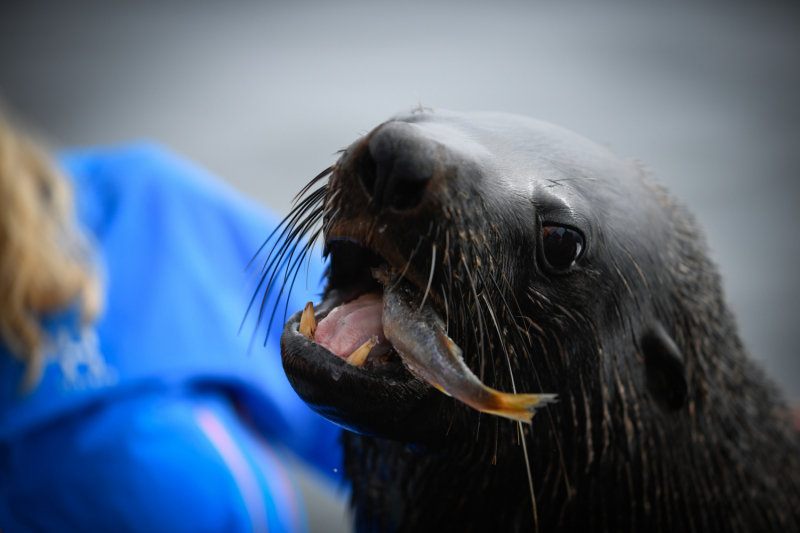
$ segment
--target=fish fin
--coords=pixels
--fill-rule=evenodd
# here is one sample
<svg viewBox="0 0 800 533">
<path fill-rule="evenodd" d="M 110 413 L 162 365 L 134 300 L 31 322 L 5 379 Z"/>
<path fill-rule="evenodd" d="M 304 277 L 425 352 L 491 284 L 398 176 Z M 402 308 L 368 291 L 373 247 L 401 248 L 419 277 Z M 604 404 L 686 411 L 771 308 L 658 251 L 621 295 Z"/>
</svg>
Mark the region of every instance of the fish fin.
<svg viewBox="0 0 800 533">
<path fill-rule="evenodd" d="M 457 359 L 463 360 L 463 352 L 461 348 L 451 339 L 445 334 L 441 332 L 436 332 L 444 344 L 447 348 L 451 356 Z"/>
<path fill-rule="evenodd" d="M 541 407 L 548 403 L 556 402 L 557 394 L 525 394 L 503 393 L 484 386 L 484 390 L 488 391 L 493 398 L 492 407 L 486 407 L 485 404 L 479 406 L 468 401 L 466 403 L 483 412 L 523 422 L 530 423 L 536 409 Z M 441 332 L 436 332 L 452 357 L 463 362 L 463 350 L 445 334 Z M 439 390 L 450 396 L 439 384 L 431 383 Z"/>
<path fill-rule="evenodd" d="M 460 347 L 455 344 L 447 335 L 441 332 L 436 332 L 446 347 L 449 354 L 454 358 L 463 361 L 463 352 Z M 448 396 L 452 397 L 453 396 L 438 384 L 432 383 L 436 388 Z"/>
<path fill-rule="evenodd" d="M 445 390 L 442 386 L 436 383 L 431 383 L 434 387 L 443 393 L 448 396 L 453 396 Z"/>
<path fill-rule="evenodd" d="M 492 409 L 486 409 L 485 412 L 511 419 L 520 421 L 530 423 L 535 412 L 535 410 L 547 404 L 557 401 L 557 394 L 518 394 L 498 393 L 499 407 Z"/>
</svg>

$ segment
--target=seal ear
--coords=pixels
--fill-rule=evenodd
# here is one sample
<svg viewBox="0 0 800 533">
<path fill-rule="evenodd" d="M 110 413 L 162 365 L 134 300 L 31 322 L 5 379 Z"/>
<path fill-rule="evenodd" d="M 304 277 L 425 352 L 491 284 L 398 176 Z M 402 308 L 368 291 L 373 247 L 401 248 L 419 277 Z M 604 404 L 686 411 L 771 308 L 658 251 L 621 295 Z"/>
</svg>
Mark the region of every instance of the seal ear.
<svg viewBox="0 0 800 533">
<path fill-rule="evenodd" d="M 647 388 L 656 399 L 666 405 L 669 409 L 678 410 L 685 405 L 688 391 L 685 367 L 685 358 L 671 337 L 666 331 L 660 322 L 656 322 L 641 338 L 641 346 L 645 363 Z"/>
</svg>

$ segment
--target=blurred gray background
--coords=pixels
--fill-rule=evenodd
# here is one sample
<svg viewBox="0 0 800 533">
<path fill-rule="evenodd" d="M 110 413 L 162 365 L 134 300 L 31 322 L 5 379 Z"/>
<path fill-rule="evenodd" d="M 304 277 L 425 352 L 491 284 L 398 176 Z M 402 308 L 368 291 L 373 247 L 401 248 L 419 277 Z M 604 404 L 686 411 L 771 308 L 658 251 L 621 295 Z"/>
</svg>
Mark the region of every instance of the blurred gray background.
<svg viewBox="0 0 800 533">
<path fill-rule="evenodd" d="M 144 137 L 157 139 L 215 172 L 241 190 L 285 214 L 292 196 L 304 183 L 335 160 L 333 154 L 394 113 L 418 105 L 459 110 L 497 110 L 533 116 L 567 127 L 640 162 L 696 212 L 723 273 L 728 297 L 737 316 L 744 341 L 794 402 L 800 402 L 800 285 L 797 262 L 800 257 L 800 181 L 800 11 L 789 4 L 667 2 L 489 2 L 197 2 L 6 2 L 0 7 L 0 94 L 19 117 L 57 146 L 115 143 Z M 340 531 L 348 521 L 332 489 L 298 466 L 304 489 L 311 497 L 313 530 Z"/>
</svg>

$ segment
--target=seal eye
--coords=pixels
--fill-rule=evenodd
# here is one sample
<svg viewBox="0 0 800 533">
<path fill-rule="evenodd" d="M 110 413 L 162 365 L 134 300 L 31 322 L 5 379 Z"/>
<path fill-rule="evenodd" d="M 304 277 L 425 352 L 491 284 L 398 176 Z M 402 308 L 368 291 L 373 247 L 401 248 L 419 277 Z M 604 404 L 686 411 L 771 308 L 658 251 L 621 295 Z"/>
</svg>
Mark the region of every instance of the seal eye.
<svg viewBox="0 0 800 533">
<path fill-rule="evenodd" d="M 549 225 L 542 228 L 542 249 L 545 260 L 549 267 L 557 271 L 562 272 L 567 270 L 572 267 L 583 249 L 584 245 L 584 240 L 581 234 L 574 230 L 566 227 L 560 226 Z"/>
</svg>

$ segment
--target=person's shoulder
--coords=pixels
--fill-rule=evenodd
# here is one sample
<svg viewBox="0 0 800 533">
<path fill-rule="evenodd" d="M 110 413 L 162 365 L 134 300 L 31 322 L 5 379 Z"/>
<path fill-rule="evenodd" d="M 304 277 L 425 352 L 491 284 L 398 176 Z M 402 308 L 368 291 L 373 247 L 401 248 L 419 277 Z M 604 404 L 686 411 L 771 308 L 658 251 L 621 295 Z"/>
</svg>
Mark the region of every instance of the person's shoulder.
<svg viewBox="0 0 800 533">
<path fill-rule="evenodd" d="M 174 152 L 156 142 L 144 140 L 115 145 L 103 145 L 65 150 L 58 153 L 58 160 L 68 175 L 80 186 L 85 181 L 119 180 L 124 183 L 134 180 L 132 186 L 143 181 L 167 178 L 184 179 L 196 173 L 200 169 L 192 169 L 190 163 Z"/>
<path fill-rule="evenodd" d="M 103 215 L 94 212 L 100 210 L 105 211 L 122 203 L 149 206 L 157 204 L 174 206 L 185 205 L 195 206 L 192 211 L 202 209 L 207 217 L 215 213 L 244 220 L 250 224 L 274 226 L 278 221 L 277 216 L 264 206 L 249 198 L 196 163 L 157 142 L 144 140 L 122 144 L 65 150 L 59 154 L 59 162 L 74 184 L 79 212 L 86 226 L 93 226 L 92 220 Z"/>
<path fill-rule="evenodd" d="M 156 187 L 166 192 L 173 191 L 194 191 L 216 198 L 230 199 L 231 195 L 242 197 L 231 187 L 200 166 L 172 150 L 154 141 L 137 141 L 124 144 L 65 150 L 59 154 L 59 161 L 68 174 L 80 186 L 85 186 L 85 182 L 114 181 L 121 187 L 133 188 L 138 187 Z"/>
</svg>

